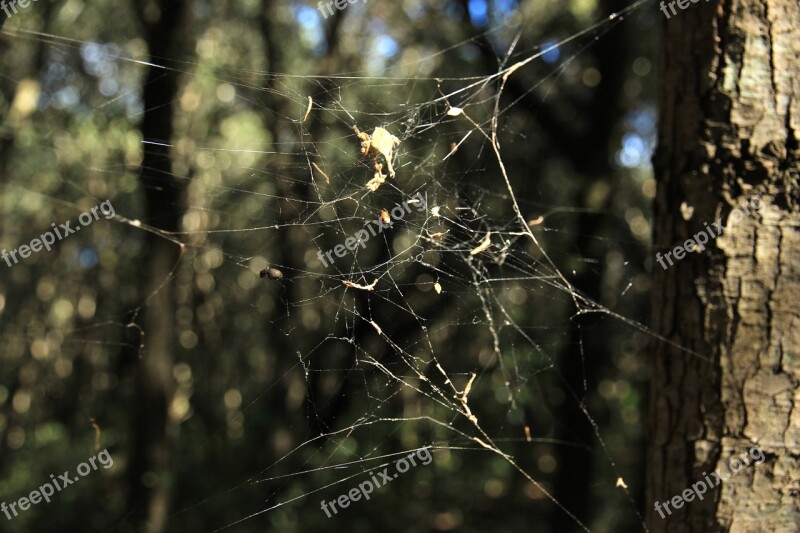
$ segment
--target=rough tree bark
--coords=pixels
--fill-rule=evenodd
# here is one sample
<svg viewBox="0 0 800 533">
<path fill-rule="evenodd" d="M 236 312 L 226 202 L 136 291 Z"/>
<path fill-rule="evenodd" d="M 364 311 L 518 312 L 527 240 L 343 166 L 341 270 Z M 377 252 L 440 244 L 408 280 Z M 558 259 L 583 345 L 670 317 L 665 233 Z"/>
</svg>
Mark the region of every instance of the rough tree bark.
<svg viewBox="0 0 800 533">
<path fill-rule="evenodd" d="M 654 262 L 653 329 L 669 342 L 654 341 L 646 506 L 648 527 L 653 532 L 716 531 L 797 532 L 800 518 L 800 322 L 794 299 L 800 297 L 800 219 L 798 200 L 800 105 L 800 6 L 797 0 L 719 0 L 690 4 L 665 21 L 659 147 L 653 160 L 658 184 L 655 209 L 654 252 L 664 254 L 720 219 L 725 231 L 699 250 L 665 268 Z M 707 492 L 705 496 L 658 513 L 654 503 L 673 499 L 714 471 L 729 476 L 728 461 L 758 445 L 767 460 L 745 467 Z M 757 193 L 763 200 L 761 209 L 740 216 L 736 208 Z"/>
<path fill-rule="evenodd" d="M 144 346 L 137 371 L 134 423 L 134 440 L 130 471 L 130 509 L 146 509 L 146 516 L 133 515 L 138 530 L 159 533 L 166 531 L 170 494 L 171 443 L 175 430 L 175 423 L 167 413 L 174 389 L 172 374 L 173 365 L 175 298 L 171 276 L 180 256 L 180 246 L 156 233 L 147 232 L 147 251 L 142 271 L 145 294 L 148 299 L 142 320 Z M 143 114 L 141 129 L 143 140 L 160 142 L 165 145 L 145 145 L 140 177 L 146 208 L 146 223 L 165 232 L 178 232 L 185 207 L 183 181 L 173 175 L 168 145 L 173 135 L 173 103 L 177 97 L 179 69 L 169 68 L 149 67 L 143 89 Z M 179 44 L 188 9 L 186 0 L 163 0 L 146 6 L 140 1 L 136 7 L 143 27 L 150 57 L 161 64 L 179 53 Z"/>
</svg>

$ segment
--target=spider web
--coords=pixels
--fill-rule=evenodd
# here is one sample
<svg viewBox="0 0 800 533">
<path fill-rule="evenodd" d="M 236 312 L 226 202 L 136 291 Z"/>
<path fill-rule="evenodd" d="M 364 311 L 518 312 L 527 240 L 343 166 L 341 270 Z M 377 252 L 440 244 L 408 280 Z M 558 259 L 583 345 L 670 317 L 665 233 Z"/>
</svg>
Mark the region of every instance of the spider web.
<svg viewBox="0 0 800 533">
<path fill-rule="evenodd" d="M 559 446 L 582 446 L 604 463 L 593 489 L 620 495 L 608 497 L 625 523 L 645 526 L 618 462 L 626 443 L 606 435 L 591 400 L 596 384 L 584 378 L 578 389 L 563 376 L 563 364 L 586 364 L 593 348 L 579 336 L 580 361 L 559 361 L 568 325 L 583 315 L 596 314 L 607 320 L 602 327 L 632 339 L 625 350 L 633 353 L 654 335 L 638 321 L 583 295 L 573 284 L 568 251 L 557 247 L 572 236 L 562 217 L 576 210 L 535 201 L 520 172 L 535 170 L 505 167 L 504 149 L 526 141 L 524 127 L 506 119 L 520 100 L 501 98 L 507 81 L 533 66 L 550 70 L 527 89 L 546 98 L 578 57 L 643 4 L 641 0 L 566 38 L 531 48 L 522 48 L 523 34 L 507 26 L 484 34 L 506 49 L 495 73 L 480 76 L 380 75 L 357 72 L 326 76 L 295 75 L 240 68 L 221 68 L 211 73 L 200 64 L 154 58 L 143 62 L 116 45 L 101 52 L 102 59 L 139 78 L 146 67 L 178 70 L 185 79 L 179 114 L 186 142 L 142 139 L 142 150 L 168 144 L 183 170 L 174 176 L 186 181 L 189 206 L 180 233 L 166 233 L 137 219 L 136 208 L 121 204 L 113 221 L 135 240 L 146 230 L 181 247 L 182 258 L 158 290 L 180 286 L 179 308 L 185 310 L 199 304 L 194 317 L 179 321 L 178 387 L 172 406 L 190 436 L 194 402 L 211 402 L 211 395 L 224 391 L 224 427 L 213 428 L 189 445 L 205 458 L 235 455 L 251 420 L 265 419 L 273 422 L 264 454 L 249 461 L 247 479 L 219 475 L 222 486 L 205 486 L 206 499 L 178 506 L 171 519 L 224 512 L 225 519 L 212 530 L 246 530 L 267 522 L 280 529 L 314 512 L 322 523 L 338 526 L 370 511 L 371 502 L 361 502 L 328 520 L 317 501 L 334 499 L 411 451 L 427 447 L 434 454 L 431 465 L 415 468 L 373 494 L 376 500 L 408 487 L 427 495 L 444 472 L 484 484 L 487 493 L 497 492 L 497 477 L 527 479 L 527 502 L 542 502 L 569 516 L 577 529 L 590 530 L 553 493 L 547 468 Z M 141 351 L 148 340 L 137 319 L 153 295 L 70 333 L 64 351 L 87 347 L 111 352 L 122 343 Z M 196 99 L 213 82 L 221 100 L 246 104 L 280 125 L 271 139 L 262 132 L 270 126 L 223 118 L 214 140 L 190 134 Z M 229 312 L 239 335 L 224 348 L 240 362 L 222 361 L 206 366 L 225 376 L 246 364 L 253 375 L 244 383 L 221 383 L 205 375 L 206 386 L 184 386 L 195 362 L 223 346 L 212 322 Z M 593 429 L 594 442 L 556 440 L 555 396 L 579 409 Z M 6 27 L 4 34 L 18 40 L 45 43 L 54 54 L 96 53 L 96 43 Z M 471 47 L 470 40 L 388 71 L 425 73 L 430 64 Z M 98 113 L 120 104 L 136 117 L 136 100 L 122 93 L 91 112 Z M 331 252 L 371 226 L 368 239 L 342 254 Z M 379 139 L 382 129 L 398 139 L 391 151 L 361 141 Z M 195 458 L 175 459 L 181 472 L 202 467 Z M 138 330 L 136 343 L 119 339 L 122 328 Z M 112 178 L 118 166 L 89 167 Z M 455 519 L 451 511 L 437 514 L 438 525 Z M 544 61 L 554 50 L 566 53 L 563 61 Z M 635 281 L 633 273 L 625 277 L 622 298 Z M 268 414 L 287 403 L 285 419 Z M 375 231 L 382 211 L 392 222 Z M 376 177 L 382 183 L 374 191 L 366 185 Z M 84 203 L 65 200 L 64 205 L 78 209 Z M 75 188 L 88 194 L 87 187 L 73 180 Z"/>
</svg>

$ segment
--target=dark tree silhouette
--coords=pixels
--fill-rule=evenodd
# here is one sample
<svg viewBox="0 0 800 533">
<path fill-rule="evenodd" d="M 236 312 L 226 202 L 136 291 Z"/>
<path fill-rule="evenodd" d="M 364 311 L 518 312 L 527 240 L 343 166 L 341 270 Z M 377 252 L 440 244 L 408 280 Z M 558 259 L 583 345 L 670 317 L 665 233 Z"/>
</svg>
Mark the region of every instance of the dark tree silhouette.
<svg viewBox="0 0 800 533">
<path fill-rule="evenodd" d="M 175 300 L 171 275 L 182 254 L 182 246 L 154 233 L 147 233 L 147 250 L 142 263 L 142 281 L 145 295 L 150 298 L 142 318 L 142 327 L 146 334 L 143 340 L 144 346 L 138 366 L 132 449 L 130 504 L 131 509 L 146 508 L 146 516 L 134 519 L 152 533 L 166 532 L 170 496 L 171 450 L 175 427 L 168 414 L 168 408 L 174 388 L 172 374 L 173 363 Z M 181 218 L 185 210 L 184 185 L 172 172 L 169 147 L 156 144 L 146 144 L 139 177 L 146 204 L 146 223 L 163 231 L 174 232 L 179 229 Z M 149 67 L 143 89 L 143 114 L 141 128 L 143 140 L 169 144 L 173 135 L 173 106 L 178 90 L 178 69 Z M 136 6 L 144 31 L 149 53 L 163 63 L 167 57 L 180 57 L 180 45 L 187 5 L 183 0 L 167 1 L 159 1 L 157 17 L 141 3 Z"/>
</svg>

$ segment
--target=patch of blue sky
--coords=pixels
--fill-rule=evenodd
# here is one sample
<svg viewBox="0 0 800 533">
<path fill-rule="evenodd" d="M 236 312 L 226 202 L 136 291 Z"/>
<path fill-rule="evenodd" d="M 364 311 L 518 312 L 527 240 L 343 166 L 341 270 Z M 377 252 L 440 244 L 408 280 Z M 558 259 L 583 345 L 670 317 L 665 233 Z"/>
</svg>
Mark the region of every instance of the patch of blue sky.
<svg viewBox="0 0 800 533">
<path fill-rule="evenodd" d="M 387 35 L 381 35 L 376 38 L 376 51 L 381 55 L 385 57 L 394 57 L 397 53 L 399 49 L 397 42 L 394 39 Z"/>
<path fill-rule="evenodd" d="M 300 27 L 301 37 L 315 53 L 320 54 L 325 52 L 326 45 L 324 41 L 323 23 L 323 19 L 319 11 L 303 4 L 299 4 L 295 6 L 295 17 Z"/>
<path fill-rule="evenodd" d="M 621 148 L 616 154 L 616 160 L 619 165 L 629 168 L 646 167 L 650 165 L 650 161 L 656 142 L 656 130 L 657 124 L 655 107 L 646 105 L 630 112 L 625 120 L 625 125 L 628 130 L 623 136 L 621 142 Z"/>
<path fill-rule="evenodd" d="M 488 5 L 486 0 L 469 0 L 468 6 L 470 17 L 474 26 L 481 28 L 486 27 L 488 23 Z"/>
<path fill-rule="evenodd" d="M 541 58 L 544 62 L 552 64 L 558 60 L 560 56 L 560 51 L 558 46 L 555 46 L 557 42 L 553 40 L 549 40 L 544 42 L 541 46 L 542 53 Z"/>
</svg>

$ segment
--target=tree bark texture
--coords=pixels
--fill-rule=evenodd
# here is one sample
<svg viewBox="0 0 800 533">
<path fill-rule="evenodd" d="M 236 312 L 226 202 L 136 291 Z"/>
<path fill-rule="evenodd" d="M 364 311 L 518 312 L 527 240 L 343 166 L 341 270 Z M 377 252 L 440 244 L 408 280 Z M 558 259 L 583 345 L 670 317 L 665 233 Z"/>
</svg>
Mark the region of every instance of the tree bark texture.
<svg viewBox="0 0 800 533">
<path fill-rule="evenodd" d="M 681 260 L 654 262 L 653 331 L 664 339 L 653 342 L 646 508 L 646 522 L 651 531 L 797 532 L 800 527 L 800 321 L 796 303 L 800 296 L 800 215 L 798 211 L 798 132 L 800 128 L 800 7 L 798 0 L 715 0 L 691 4 L 665 22 L 660 105 L 659 146 L 653 159 L 657 180 L 653 253 L 665 254 L 719 220 L 725 231 Z M 669 506 L 670 513 L 655 511 L 655 503 L 670 500 L 715 471 L 730 478 L 708 489 L 703 498 Z M 764 453 L 764 462 L 754 461 L 731 476 L 728 462 L 757 446 Z M 759 194 L 762 207 L 745 212 L 737 207 Z"/>
</svg>

